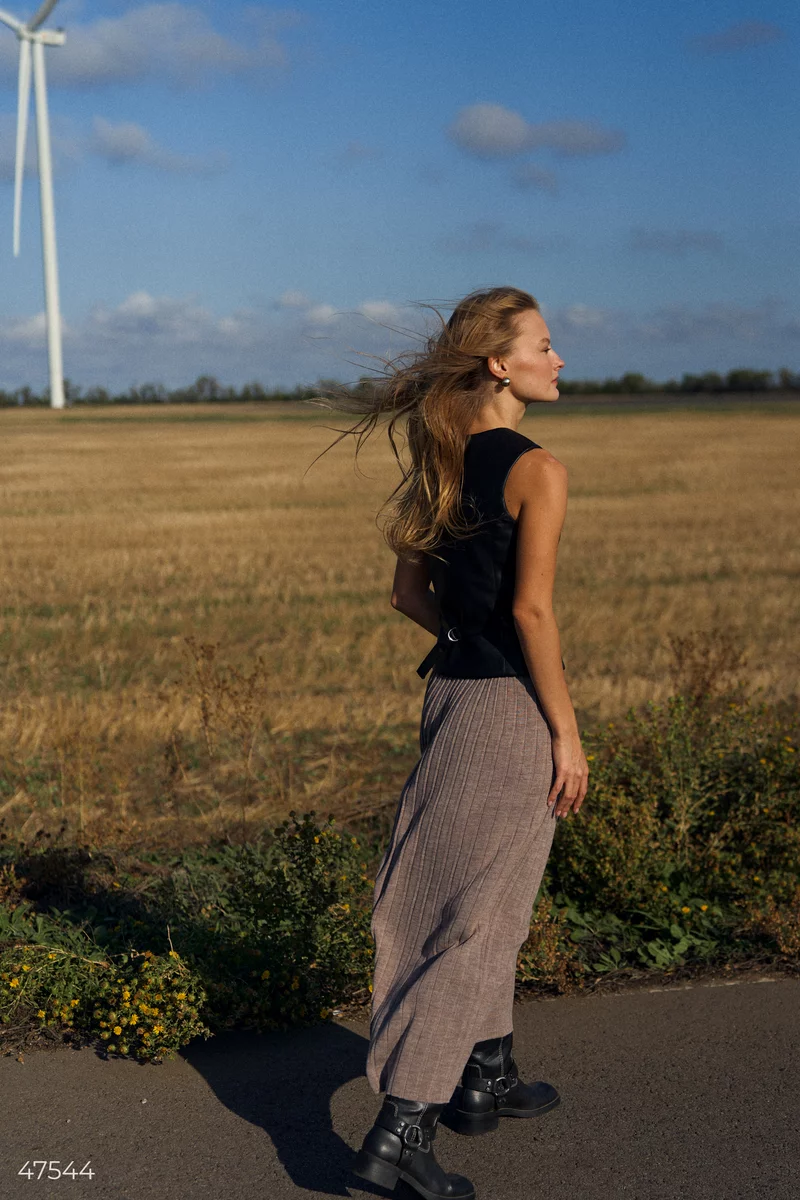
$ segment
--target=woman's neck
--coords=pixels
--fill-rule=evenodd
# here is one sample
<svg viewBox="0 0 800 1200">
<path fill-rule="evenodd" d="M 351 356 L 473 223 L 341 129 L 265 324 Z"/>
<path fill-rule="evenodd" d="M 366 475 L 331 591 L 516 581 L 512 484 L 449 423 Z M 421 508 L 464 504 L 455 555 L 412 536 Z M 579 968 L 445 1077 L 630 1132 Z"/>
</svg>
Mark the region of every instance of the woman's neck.
<svg viewBox="0 0 800 1200">
<path fill-rule="evenodd" d="M 516 430 L 525 414 L 527 406 L 512 394 L 505 390 L 500 394 L 491 398 L 478 413 L 469 430 L 470 434 L 482 432 L 494 428 L 506 427 Z"/>
</svg>

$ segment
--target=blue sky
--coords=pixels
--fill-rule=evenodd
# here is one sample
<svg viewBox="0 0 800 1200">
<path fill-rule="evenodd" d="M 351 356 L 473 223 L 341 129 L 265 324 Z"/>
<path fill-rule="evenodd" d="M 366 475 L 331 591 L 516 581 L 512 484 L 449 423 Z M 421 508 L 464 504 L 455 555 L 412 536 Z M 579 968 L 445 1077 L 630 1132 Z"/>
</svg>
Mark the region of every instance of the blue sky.
<svg viewBox="0 0 800 1200">
<path fill-rule="evenodd" d="M 399 330 L 425 327 L 418 301 L 451 301 L 478 286 L 508 282 L 535 293 L 572 378 L 641 370 L 656 378 L 742 366 L 800 368 L 800 156 L 797 134 L 799 13 L 795 3 L 730 0 L 647 6 L 633 0 L 459 3 L 306 0 L 291 9 L 220 1 L 133 4 L 118 0 L 61 0 L 48 24 L 66 28 L 67 44 L 47 51 L 67 377 L 81 384 L 182 383 L 209 372 L 227 383 L 286 385 L 359 375 L 358 353 L 393 354 L 409 344 Z M 11 232 L 17 41 L 9 29 L 0 31 L 0 387 L 46 382 L 35 138 L 31 131 L 20 259 L 11 257 Z"/>
</svg>

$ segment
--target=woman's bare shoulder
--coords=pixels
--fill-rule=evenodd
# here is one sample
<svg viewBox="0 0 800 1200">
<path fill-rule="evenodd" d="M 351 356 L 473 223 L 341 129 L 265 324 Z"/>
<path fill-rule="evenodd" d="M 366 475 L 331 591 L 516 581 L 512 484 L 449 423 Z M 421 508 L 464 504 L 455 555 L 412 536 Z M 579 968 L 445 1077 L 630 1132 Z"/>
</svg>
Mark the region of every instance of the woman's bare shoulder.
<svg viewBox="0 0 800 1200">
<path fill-rule="evenodd" d="M 567 491 L 567 468 L 559 459 L 548 450 L 542 447 L 526 451 L 513 465 L 507 478 L 504 493 L 505 504 L 510 514 L 516 518 L 524 501 L 534 498 L 539 499 L 550 496 L 557 499 Z"/>
</svg>

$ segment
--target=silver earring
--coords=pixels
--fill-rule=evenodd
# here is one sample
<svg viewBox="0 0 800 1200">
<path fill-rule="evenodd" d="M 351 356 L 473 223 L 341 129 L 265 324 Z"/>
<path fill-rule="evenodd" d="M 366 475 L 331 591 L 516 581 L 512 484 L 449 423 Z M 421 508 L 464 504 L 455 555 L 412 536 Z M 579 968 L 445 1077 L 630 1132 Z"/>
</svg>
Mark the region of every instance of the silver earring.
<svg viewBox="0 0 800 1200">
<path fill-rule="evenodd" d="M 510 386 L 510 378 L 506 376 L 501 381 L 501 386 L 506 387 Z"/>
</svg>

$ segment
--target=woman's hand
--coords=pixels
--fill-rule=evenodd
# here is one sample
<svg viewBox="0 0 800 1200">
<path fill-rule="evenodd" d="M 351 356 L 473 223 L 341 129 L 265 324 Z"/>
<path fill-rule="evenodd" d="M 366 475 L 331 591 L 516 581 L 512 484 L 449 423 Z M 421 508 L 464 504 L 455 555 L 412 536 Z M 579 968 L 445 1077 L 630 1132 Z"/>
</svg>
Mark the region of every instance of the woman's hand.
<svg viewBox="0 0 800 1200">
<path fill-rule="evenodd" d="M 555 778 L 547 799 L 547 805 L 554 808 L 555 816 L 565 817 L 572 811 L 578 813 L 587 792 L 589 769 L 578 733 L 567 735 L 553 735 L 552 740 L 552 752 L 555 771 Z"/>
</svg>

